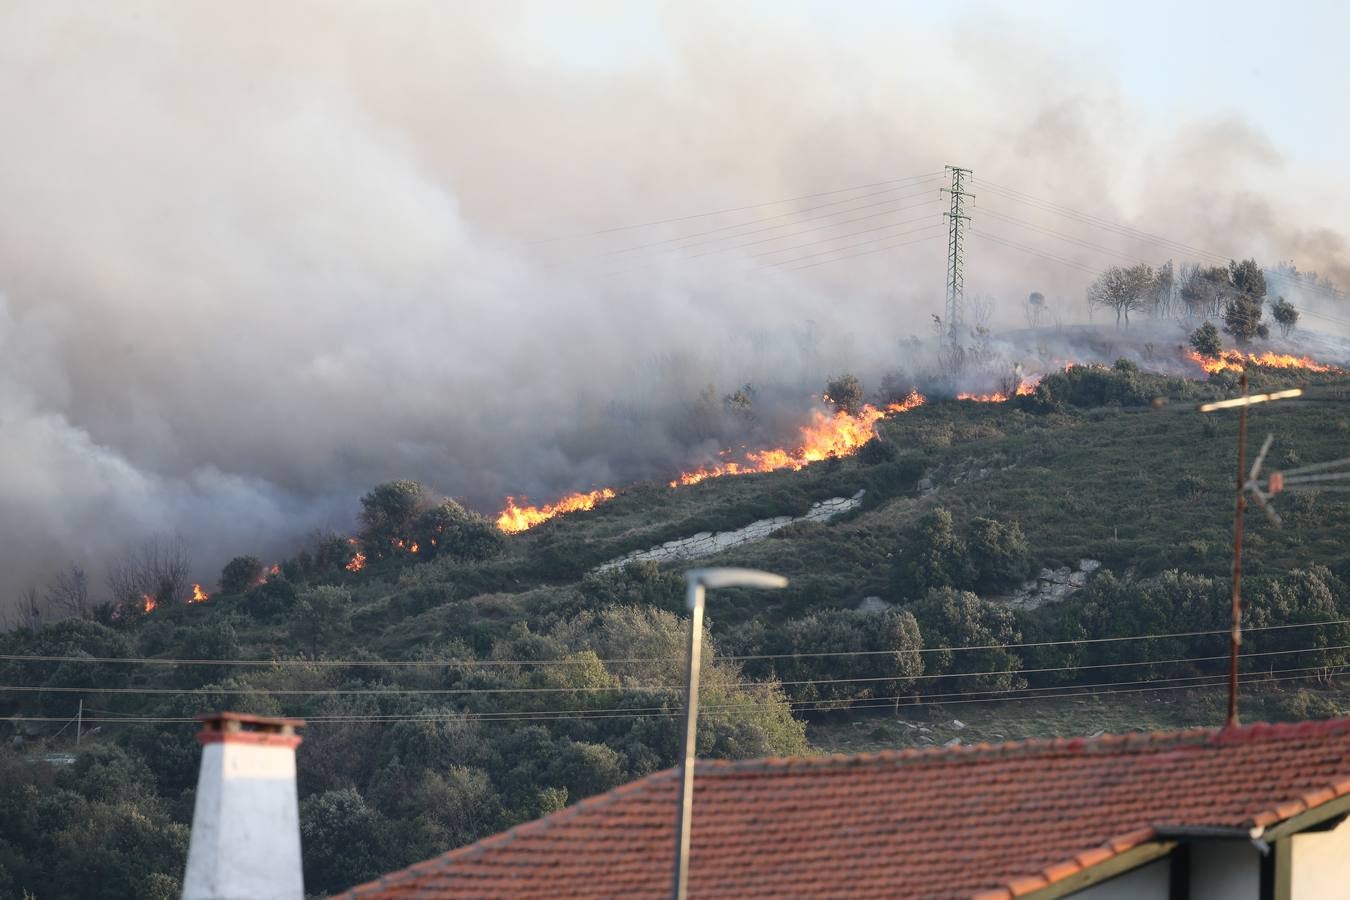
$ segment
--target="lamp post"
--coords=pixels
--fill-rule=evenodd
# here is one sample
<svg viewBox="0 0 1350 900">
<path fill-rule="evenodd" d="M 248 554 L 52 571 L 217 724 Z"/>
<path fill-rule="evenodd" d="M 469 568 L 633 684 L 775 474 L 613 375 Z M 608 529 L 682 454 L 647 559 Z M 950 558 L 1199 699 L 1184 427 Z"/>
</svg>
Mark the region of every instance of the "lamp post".
<svg viewBox="0 0 1350 900">
<path fill-rule="evenodd" d="M 676 841 L 672 893 L 673 900 L 687 900 L 688 860 L 690 844 L 699 678 L 701 666 L 702 626 L 706 588 L 738 587 L 781 588 L 787 586 L 787 579 L 782 576 L 757 570 L 741 568 L 707 568 L 687 571 L 687 604 L 690 614 L 689 648 L 687 660 L 686 713 L 681 762 L 681 794 L 676 823 Z"/>
</svg>

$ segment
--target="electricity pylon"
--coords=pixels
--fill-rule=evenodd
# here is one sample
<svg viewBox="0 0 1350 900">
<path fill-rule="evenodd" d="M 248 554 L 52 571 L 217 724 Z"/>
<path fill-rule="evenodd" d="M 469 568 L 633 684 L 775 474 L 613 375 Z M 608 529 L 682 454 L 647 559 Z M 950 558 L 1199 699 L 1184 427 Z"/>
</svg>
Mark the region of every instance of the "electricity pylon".
<svg viewBox="0 0 1350 900">
<path fill-rule="evenodd" d="M 945 169 L 951 173 L 951 187 L 945 189 L 951 196 L 951 211 L 944 213 L 949 224 L 946 295 L 945 313 L 949 334 L 954 337 L 957 329 L 963 322 L 964 260 L 964 243 L 963 224 L 971 219 L 965 212 L 964 198 L 975 196 L 964 191 L 964 178 L 971 175 L 971 170 L 947 165 Z"/>
</svg>

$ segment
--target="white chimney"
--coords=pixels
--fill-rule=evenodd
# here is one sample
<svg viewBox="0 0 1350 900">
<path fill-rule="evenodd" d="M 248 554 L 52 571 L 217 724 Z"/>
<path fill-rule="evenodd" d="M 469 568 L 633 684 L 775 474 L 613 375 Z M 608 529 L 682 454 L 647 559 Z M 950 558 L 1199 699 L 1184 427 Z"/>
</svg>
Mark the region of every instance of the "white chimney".
<svg viewBox="0 0 1350 900">
<path fill-rule="evenodd" d="M 304 894 L 300 844 L 295 749 L 302 741 L 296 730 L 304 721 L 226 712 L 202 716 L 203 729 L 197 736 L 203 750 L 183 892 L 183 900 L 303 900 Z"/>
</svg>

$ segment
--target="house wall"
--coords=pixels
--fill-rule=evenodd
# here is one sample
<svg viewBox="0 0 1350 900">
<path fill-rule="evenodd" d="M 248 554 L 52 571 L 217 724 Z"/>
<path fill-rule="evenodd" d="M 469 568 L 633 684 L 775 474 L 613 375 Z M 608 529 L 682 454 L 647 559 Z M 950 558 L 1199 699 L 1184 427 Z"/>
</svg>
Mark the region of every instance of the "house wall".
<svg viewBox="0 0 1350 900">
<path fill-rule="evenodd" d="M 1350 818 L 1330 831 L 1301 833 L 1291 838 L 1291 852 L 1292 872 L 1290 885 L 1292 900 L 1319 900 L 1350 895 Z"/>
<path fill-rule="evenodd" d="M 1241 840 L 1215 840 L 1192 842 L 1190 852 L 1190 900 L 1260 900 L 1260 878 L 1261 854 L 1252 843 Z"/>
<path fill-rule="evenodd" d="M 1091 886 L 1072 895 L 1076 900 L 1169 900 L 1170 857 L 1165 857 L 1111 879 Z"/>
</svg>

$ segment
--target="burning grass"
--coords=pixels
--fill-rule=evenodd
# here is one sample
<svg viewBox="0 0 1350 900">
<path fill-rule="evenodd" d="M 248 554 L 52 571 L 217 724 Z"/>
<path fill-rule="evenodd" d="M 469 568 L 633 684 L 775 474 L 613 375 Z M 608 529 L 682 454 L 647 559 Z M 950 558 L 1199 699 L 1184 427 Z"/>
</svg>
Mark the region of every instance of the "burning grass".
<svg viewBox="0 0 1350 900">
<path fill-rule="evenodd" d="M 840 410 L 829 415 L 819 410 L 811 410 L 812 421 L 801 427 L 800 444 L 790 448 L 773 448 L 748 452 L 743 460 L 712 465 L 685 472 L 668 483 L 671 488 L 694 485 L 710 479 L 736 475 L 801 469 L 811 463 L 827 459 L 851 456 L 876 435 L 875 424 L 887 416 L 907 412 L 927 402 L 919 392 L 912 392 L 902 400 L 880 408 L 869 403 L 856 415 Z M 497 527 L 505 533 L 518 533 L 562 514 L 589 509 L 617 495 L 613 488 L 603 488 L 584 493 L 571 494 L 554 503 L 541 506 L 522 506 L 511 496 L 496 520 Z"/>
</svg>

